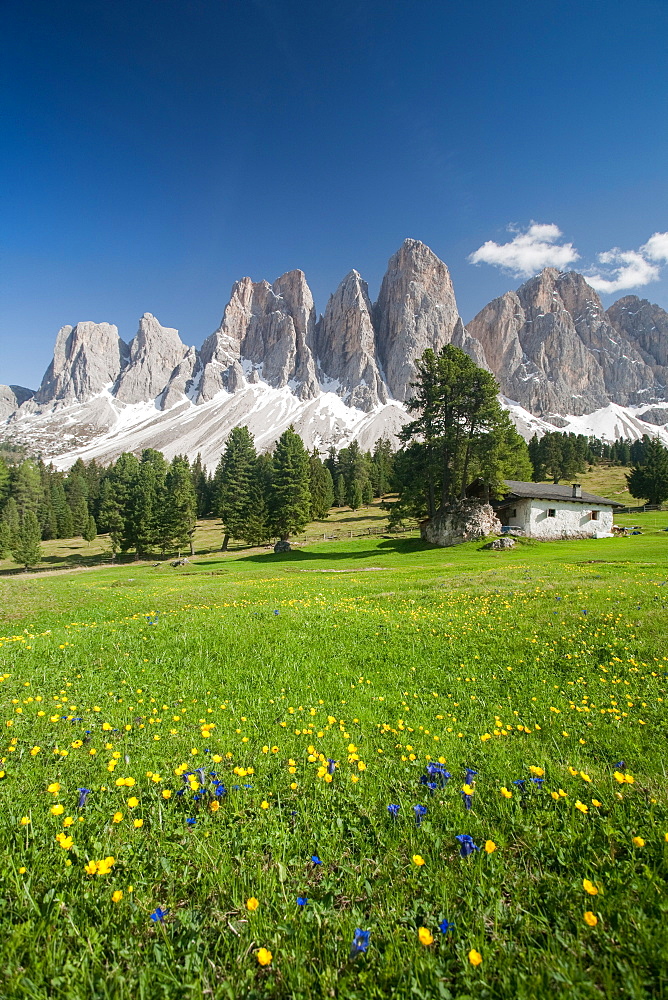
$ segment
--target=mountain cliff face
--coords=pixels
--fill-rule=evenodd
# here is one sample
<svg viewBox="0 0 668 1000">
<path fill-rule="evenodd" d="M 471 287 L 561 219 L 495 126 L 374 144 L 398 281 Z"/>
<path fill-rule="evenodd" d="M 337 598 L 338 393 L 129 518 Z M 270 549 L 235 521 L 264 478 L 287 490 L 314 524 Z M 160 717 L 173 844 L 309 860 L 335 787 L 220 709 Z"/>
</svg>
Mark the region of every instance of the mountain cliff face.
<svg viewBox="0 0 668 1000">
<path fill-rule="evenodd" d="M 597 294 L 580 274 L 548 268 L 513 292 L 508 292 L 487 305 L 467 326 L 467 332 L 482 345 L 486 359 L 504 394 L 535 414 L 548 417 L 561 414 L 583 415 L 614 402 L 624 407 L 665 399 L 665 389 L 641 354 L 626 336 L 614 327 Z"/>
<path fill-rule="evenodd" d="M 555 425 L 585 433 L 636 437 L 648 432 L 668 434 L 668 313 L 645 300 L 626 295 L 605 312 L 598 296 L 581 275 L 549 268 L 488 304 L 465 328 L 460 317 L 448 268 L 425 244 L 408 238 L 390 260 L 375 305 L 360 274 L 354 269 L 343 279 L 318 320 L 304 272 L 293 269 L 271 283 L 245 277 L 235 283 L 220 324 L 199 350 L 183 344 L 178 333 L 147 313 L 140 319 L 137 334 L 128 346 L 111 324 L 86 322 L 59 330 L 53 359 L 36 394 L 16 386 L 0 386 L 0 435 L 51 455 L 110 458 L 124 450 L 152 446 L 171 454 L 201 450 L 214 465 L 231 427 L 248 423 L 262 448 L 268 446 L 293 422 L 310 446 L 342 445 L 355 438 L 369 448 L 379 436 L 396 434 L 407 418 L 405 407 L 415 375 L 415 361 L 425 349 L 454 344 L 495 375 L 517 427 L 527 436 Z"/>
<path fill-rule="evenodd" d="M 399 250 L 390 260 L 374 311 L 379 362 L 391 396 L 403 402 L 411 396 L 410 384 L 415 377 L 414 361 L 428 348 L 439 350 L 449 342 L 461 347 L 477 361 L 484 364 L 484 357 L 479 347 L 465 331 L 457 310 L 454 291 L 447 266 L 424 244 L 408 238 Z"/>
</svg>

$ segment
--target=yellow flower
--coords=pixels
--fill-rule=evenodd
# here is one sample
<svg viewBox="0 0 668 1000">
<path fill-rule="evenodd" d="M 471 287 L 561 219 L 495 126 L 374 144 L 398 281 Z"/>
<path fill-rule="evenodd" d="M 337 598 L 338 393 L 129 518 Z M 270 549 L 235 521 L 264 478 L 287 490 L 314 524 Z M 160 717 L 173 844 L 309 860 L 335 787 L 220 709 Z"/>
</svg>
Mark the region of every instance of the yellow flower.
<svg viewBox="0 0 668 1000">
<path fill-rule="evenodd" d="M 638 836 L 632 838 L 632 843 L 637 847 L 644 847 L 646 843 L 644 839 Z"/>
<path fill-rule="evenodd" d="M 139 804 L 139 800 L 135 797 L 134 796 L 130 798 L 129 798 L 127 802 L 129 808 L 134 808 Z"/>
<path fill-rule="evenodd" d="M 585 782 L 590 783 L 591 783 L 592 779 L 585 773 L 581 771 L 580 772 L 580 776 Z"/>
<path fill-rule="evenodd" d="M 112 820 L 112 822 L 116 824 L 120 823 L 122 821 L 123 817 L 123 813 L 119 811 L 118 811 L 113 815 Z"/>
<path fill-rule="evenodd" d="M 332 775 L 328 773 L 325 773 L 323 777 L 324 781 L 327 783 L 331 783 L 333 779 Z"/>
<path fill-rule="evenodd" d="M 530 766 L 529 769 L 531 773 L 537 776 L 541 777 L 545 775 L 544 769 L 534 766 Z"/>
<path fill-rule="evenodd" d="M 260 805 L 260 809 L 261 807 L 264 811 L 265 810 L 269 809 L 269 803 L 265 800 L 263 800 Z"/>
<path fill-rule="evenodd" d="M 554 791 L 553 790 L 550 794 L 553 799 L 553 800 L 558 801 L 560 797 L 559 793 Z"/>
<path fill-rule="evenodd" d="M 593 927 L 597 925 L 598 919 L 595 914 L 591 911 L 586 911 L 584 914 L 584 921 L 588 926 Z"/>
<path fill-rule="evenodd" d="M 26 867 L 23 867 L 23 866 L 18 869 L 19 874 L 25 874 L 27 871 Z"/>
<path fill-rule="evenodd" d="M 59 783 L 55 782 L 47 786 L 47 791 L 53 794 L 57 794 L 60 790 L 61 787 Z"/>
<path fill-rule="evenodd" d="M 64 811 L 64 807 L 62 804 L 58 804 L 51 807 L 50 811 L 52 815 L 56 816 L 61 815 Z"/>
<path fill-rule="evenodd" d="M 251 913 L 257 910 L 259 906 L 259 900 L 254 897 L 249 897 L 246 902 L 246 907 Z"/>
<path fill-rule="evenodd" d="M 466 795 L 472 795 L 474 794 L 474 790 L 473 786 L 468 784 L 464 784 L 462 787 L 462 792 Z"/>
<path fill-rule="evenodd" d="M 162 792 L 162 797 L 167 800 L 172 797 L 172 791 L 169 789 L 163 789 Z"/>
<path fill-rule="evenodd" d="M 592 798 L 592 804 L 597 808 L 602 806 L 602 802 L 594 798 L 593 800 Z"/>
<path fill-rule="evenodd" d="M 424 927 L 420 927 L 418 930 L 418 935 L 420 943 L 424 946 L 428 946 L 432 944 L 434 940 L 434 937 L 428 929 Z"/>
<path fill-rule="evenodd" d="M 633 776 L 629 774 L 625 774 L 624 779 L 625 783 L 634 784 L 635 780 Z"/>
<path fill-rule="evenodd" d="M 143 822 L 144 822 L 142 818 L 137 818 L 133 820 L 133 826 L 136 828 L 140 828 L 143 826 Z"/>
<path fill-rule="evenodd" d="M 415 854 L 412 858 L 413 863 L 418 867 L 424 866 L 425 862 L 421 855 Z"/>
<path fill-rule="evenodd" d="M 220 802 L 216 800 L 215 800 L 210 803 L 210 810 L 213 812 L 217 812 L 220 808 Z"/>
<path fill-rule="evenodd" d="M 97 870 L 97 862 L 93 861 L 89 861 L 84 867 L 86 873 L 91 874 L 95 874 Z"/>
<path fill-rule="evenodd" d="M 468 958 L 471 965 L 475 967 L 479 966 L 482 962 L 482 957 L 480 953 L 474 949 L 471 949 L 468 954 Z"/>
<path fill-rule="evenodd" d="M 575 804 L 575 808 L 576 808 L 584 814 L 588 813 L 588 806 L 580 801 L 581 800 L 576 800 Z"/>
<path fill-rule="evenodd" d="M 257 951 L 256 956 L 257 960 L 260 965 L 265 966 L 269 965 L 271 962 L 273 957 L 271 951 L 263 947 L 262 947 Z"/>
<path fill-rule="evenodd" d="M 613 772 L 613 776 L 618 783 L 620 784 L 625 783 L 625 775 L 618 771 Z"/>
<path fill-rule="evenodd" d="M 583 881 L 583 887 L 586 892 L 591 895 L 598 895 L 599 891 L 598 887 L 589 880 L 585 878 Z"/>
<path fill-rule="evenodd" d="M 484 845 L 484 849 L 486 853 L 491 854 L 498 848 L 494 841 L 490 840 L 486 840 Z"/>
<path fill-rule="evenodd" d="M 511 799 L 512 797 L 512 792 L 507 789 L 507 787 L 503 786 L 500 790 L 501 795 L 505 798 L 507 799 Z"/>
<path fill-rule="evenodd" d="M 70 850 L 73 845 L 73 838 L 70 836 L 66 836 L 63 834 L 58 835 L 58 840 L 62 849 L 66 850 Z"/>
<path fill-rule="evenodd" d="M 564 798 L 567 797 L 567 794 L 563 789 L 559 788 L 558 792 L 559 796 Z"/>
<path fill-rule="evenodd" d="M 577 776 L 578 773 L 577 769 L 573 768 L 572 766 L 568 766 L 568 770 L 572 777 L 573 776 Z"/>
<path fill-rule="evenodd" d="M 123 890 L 117 890 L 112 893 L 111 899 L 112 898 L 113 903 L 117 903 L 121 901 L 123 897 Z"/>
<path fill-rule="evenodd" d="M 20 825 L 25 826 L 29 825 L 31 821 L 29 817 L 25 816 L 23 816 L 20 821 Z M 668 836 L 667 834 L 667 838 L 668 840 Z"/>
<path fill-rule="evenodd" d="M 67 828 L 68 827 L 72 825 L 73 825 L 74 821 L 73 817 L 69 816 L 67 816 L 63 821 L 63 826 Z"/>
</svg>

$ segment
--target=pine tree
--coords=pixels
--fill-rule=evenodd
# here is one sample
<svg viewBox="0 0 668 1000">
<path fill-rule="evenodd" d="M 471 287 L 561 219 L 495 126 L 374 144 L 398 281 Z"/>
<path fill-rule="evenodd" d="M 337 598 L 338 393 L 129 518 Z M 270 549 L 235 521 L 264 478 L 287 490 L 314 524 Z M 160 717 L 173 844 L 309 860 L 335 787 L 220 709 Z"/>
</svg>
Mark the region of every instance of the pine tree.
<svg viewBox="0 0 668 1000">
<path fill-rule="evenodd" d="M 346 489 L 345 480 L 342 474 L 338 474 L 336 482 L 336 494 L 335 499 L 336 505 L 340 508 L 346 506 Z"/>
<path fill-rule="evenodd" d="M 27 510 L 22 519 L 17 543 L 13 546 L 12 553 L 14 560 L 27 570 L 38 565 L 42 558 L 41 537 L 41 530 L 35 513 L 31 510 Z"/>
<path fill-rule="evenodd" d="M 203 465 L 200 452 L 198 453 L 194 462 L 191 468 L 191 475 L 197 501 L 197 516 L 201 518 L 211 514 L 211 493 L 209 480 L 207 476 L 206 470 Z"/>
<path fill-rule="evenodd" d="M 29 460 L 25 460 L 16 468 L 12 489 L 12 494 L 16 502 L 20 516 L 23 517 L 27 511 L 31 511 L 37 515 L 43 499 L 43 490 L 41 477 L 39 469 L 35 463 Z"/>
<path fill-rule="evenodd" d="M 89 545 L 97 536 L 97 529 L 95 519 L 91 516 L 89 516 L 87 525 L 83 533 L 82 537 L 86 540 Z"/>
<path fill-rule="evenodd" d="M 14 498 L 10 497 L 6 503 L 2 515 L 2 522 L 7 526 L 7 536 L 10 548 L 13 548 L 18 543 L 21 525 L 18 507 Z"/>
<path fill-rule="evenodd" d="M 391 443 L 387 438 L 381 438 L 376 443 L 373 455 L 373 462 L 376 472 L 376 478 L 374 483 L 375 491 L 375 496 L 382 498 L 389 490 L 392 477 L 393 461 L 394 454 Z"/>
<path fill-rule="evenodd" d="M 197 497 L 188 461 L 184 456 L 175 456 L 167 473 L 165 482 L 166 492 L 166 501 L 164 507 L 167 522 L 169 526 L 168 533 L 169 541 L 175 542 L 179 550 L 189 544 L 191 557 L 194 553 L 194 538 L 197 515 Z"/>
<path fill-rule="evenodd" d="M 101 488 L 101 508 L 100 512 L 101 530 L 110 533 L 112 545 L 112 552 L 129 550 L 135 543 L 132 509 L 135 485 L 139 475 L 139 460 L 130 453 L 122 453 L 103 481 Z"/>
<path fill-rule="evenodd" d="M 302 531 L 310 519 L 310 493 L 309 484 L 310 476 L 309 457 L 301 439 L 291 425 L 280 437 L 273 455 L 272 464 L 272 488 L 269 500 L 269 524 L 272 534 L 286 541 L 290 535 Z"/>
<path fill-rule="evenodd" d="M 158 542 L 160 512 L 163 508 L 161 502 L 160 489 L 161 485 L 160 472 L 155 463 L 150 459 L 141 462 L 135 479 L 132 484 L 129 523 L 125 522 L 129 528 L 129 541 L 136 551 L 137 558 L 144 558 Z"/>
<path fill-rule="evenodd" d="M 311 514 L 314 519 L 319 520 L 326 518 L 334 501 L 334 489 L 331 474 L 329 470 L 320 459 L 315 447 L 309 458 L 310 469 Z"/>
<path fill-rule="evenodd" d="M 0 559 L 6 559 L 11 553 L 11 533 L 8 524 L 4 521 L 0 521 Z"/>
<path fill-rule="evenodd" d="M 643 449 L 643 461 L 635 463 L 626 478 L 631 495 L 653 505 L 662 505 L 668 498 L 668 450 L 662 445 L 658 439 L 650 439 Z"/>
<path fill-rule="evenodd" d="M 362 489 L 359 480 L 355 479 L 347 492 L 347 502 L 352 511 L 356 511 L 362 504 Z"/>
<path fill-rule="evenodd" d="M 236 538 L 256 543 L 258 536 L 267 535 L 260 519 L 263 506 L 257 467 L 257 458 L 253 437 L 247 426 L 233 428 L 230 434 L 214 477 L 214 513 L 223 521 L 224 533 L 222 551 L 226 551 L 230 538 Z"/>
<path fill-rule="evenodd" d="M 2 457 L 0 457 L 0 512 L 1 512 L 10 494 L 10 473 L 8 465 Z"/>
<path fill-rule="evenodd" d="M 370 480 L 366 479 L 363 483 L 361 493 L 361 500 L 364 505 L 368 507 L 369 505 L 373 503 L 374 491 Z"/>
</svg>

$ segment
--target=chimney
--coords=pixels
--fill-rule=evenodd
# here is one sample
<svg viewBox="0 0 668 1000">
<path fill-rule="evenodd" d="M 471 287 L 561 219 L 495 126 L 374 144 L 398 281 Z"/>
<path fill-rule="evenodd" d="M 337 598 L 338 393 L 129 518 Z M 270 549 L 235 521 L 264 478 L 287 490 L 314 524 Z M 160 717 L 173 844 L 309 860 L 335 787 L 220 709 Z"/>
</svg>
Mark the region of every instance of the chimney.
<svg viewBox="0 0 668 1000">
<path fill-rule="evenodd" d="M 575 482 L 572 486 L 572 498 L 582 498 L 582 492 L 581 485 Z"/>
</svg>

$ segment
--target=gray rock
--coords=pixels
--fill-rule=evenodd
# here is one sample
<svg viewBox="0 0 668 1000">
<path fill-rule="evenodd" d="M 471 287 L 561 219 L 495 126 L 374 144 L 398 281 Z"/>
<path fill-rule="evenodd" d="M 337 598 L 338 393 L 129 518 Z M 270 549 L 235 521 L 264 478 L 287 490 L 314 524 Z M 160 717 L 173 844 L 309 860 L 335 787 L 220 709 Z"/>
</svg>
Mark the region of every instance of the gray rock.
<svg viewBox="0 0 668 1000">
<path fill-rule="evenodd" d="M 274 552 L 279 554 L 284 553 L 291 551 L 291 545 L 289 541 L 283 539 L 276 542 L 274 546 Z"/>
<path fill-rule="evenodd" d="M 140 320 L 138 332 L 129 345 L 129 359 L 118 379 L 114 389 L 115 397 L 124 403 L 135 403 L 152 400 L 163 392 L 176 369 L 188 354 L 188 348 L 182 342 L 176 329 L 163 327 L 151 313 L 145 313 Z"/>
<path fill-rule="evenodd" d="M 116 326 L 106 323 L 80 322 L 75 327 L 65 326 L 58 333 L 52 361 L 33 400 L 37 404 L 82 402 L 104 389 L 114 385 L 129 359 L 129 347 L 119 336 Z"/>
<path fill-rule="evenodd" d="M 638 414 L 639 418 L 648 423 L 658 426 L 662 426 L 668 424 L 668 409 L 656 407 L 645 410 Z"/>
<path fill-rule="evenodd" d="M 482 539 L 492 534 L 500 533 L 502 525 L 490 505 L 471 498 L 454 502 L 442 509 L 432 518 L 422 522 L 420 526 L 420 533 L 423 540 L 442 547 L 447 547 L 469 541 Z"/>
<path fill-rule="evenodd" d="M 377 366 L 375 336 L 372 318 L 372 307 L 369 299 L 367 285 L 356 270 L 352 270 L 343 280 L 334 294 L 330 297 L 324 314 L 316 326 L 315 335 L 315 352 L 320 371 L 323 388 L 328 391 L 335 391 L 347 404 L 368 412 L 380 403 L 387 403 L 388 393 Z"/>
<path fill-rule="evenodd" d="M 408 238 L 390 260 L 374 310 L 378 362 L 382 375 L 393 397 L 403 402 L 413 394 L 409 384 L 415 379 L 415 360 L 428 348 L 439 350 L 456 339 L 458 345 L 473 357 L 482 357 L 479 344 L 474 342 L 464 329 L 458 313 L 453 287 L 447 266 L 424 244 Z"/>
<path fill-rule="evenodd" d="M 20 386 L 12 385 L 0 385 L 0 421 L 5 420 L 9 417 L 25 402 L 34 396 L 35 391 Z"/>
<path fill-rule="evenodd" d="M 514 538 L 502 537 L 493 540 L 483 546 L 483 549 L 488 550 L 506 550 L 514 548 L 516 544 Z"/>
</svg>

